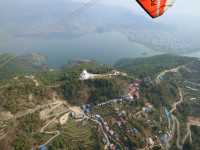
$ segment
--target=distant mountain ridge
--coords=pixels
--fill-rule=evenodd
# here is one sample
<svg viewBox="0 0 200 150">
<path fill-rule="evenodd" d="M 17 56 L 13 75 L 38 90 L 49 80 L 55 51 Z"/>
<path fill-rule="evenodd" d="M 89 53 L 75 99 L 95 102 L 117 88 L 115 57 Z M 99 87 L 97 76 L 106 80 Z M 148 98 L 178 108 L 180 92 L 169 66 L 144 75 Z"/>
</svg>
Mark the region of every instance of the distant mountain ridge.
<svg viewBox="0 0 200 150">
<path fill-rule="evenodd" d="M 20 4 L 10 1 L 5 2 L 1 5 L 7 7 L 7 9 L 2 8 L 2 14 L 0 14 L 0 20 L 3 19 L 2 27 L 3 33 L 1 37 L 5 38 L 4 34 L 9 36 L 5 43 L 9 44 L 1 49 L 11 49 L 13 45 L 18 45 L 13 47 L 18 49 L 20 51 L 22 44 L 20 39 L 26 40 L 35 38 L 50 39 L 68 39 L 78 38 L 90 34 L 110 32 L 119 32 L 126 36 L 129 41 L 136 42 L 152 49 L 153 50 L 170 53 L 186 53 L 199 50 L 200 46 L 198 40 L 198 34 L 179 31 L 179 28 L 162 23 L 158 21 L 153 21 L 138 14 L 133 13 L 131 10 L 123 7 L 106 5 L 99 3 L 83 9 L 78 9 L 83 7 L 83 3 L 75 1 L 67 1 L 61 0 L 56 3 L 47 1 L 41 2 L 32 2 L 28 3 L 24 0 L 20 0 Z M 15 24 L 10 23 L 10 19 L 14 20 Z M 43 7 L 46 2 L 47 7 Z M 12 11 L 8 10 L 12 9 Z M 29 13 L 22 13 L 27 12 Z"/>
</svg>

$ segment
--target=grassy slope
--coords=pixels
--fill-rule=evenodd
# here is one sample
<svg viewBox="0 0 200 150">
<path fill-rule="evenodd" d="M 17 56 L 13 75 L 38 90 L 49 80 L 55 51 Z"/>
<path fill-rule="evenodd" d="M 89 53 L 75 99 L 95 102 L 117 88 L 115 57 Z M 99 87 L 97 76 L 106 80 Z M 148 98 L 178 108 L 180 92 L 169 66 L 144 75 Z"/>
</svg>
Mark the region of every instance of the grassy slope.
<svg viewBox="0 0 200 150">
<path fill-rule="evenodd" d="M 23 56 L 18 56 L 11 54 L 1 54 L 0 57 L 0 79 L 2 79 L 12 77 L 19 74 L 31 73 L 40 71 L 44 70 L 43 69 L 42 65 L 43 66 L 42 62 L 44 62 L 44 60 L 42 60 L 42 56 L 29 55 Z"/>
<path fill-rule="evenodd" d="M 165 55 L 160 55 L 144 58 L 128 59 L 130 58 L 124 59 L 122 59 L 117 62 L 116 61 L 115 67 L 126 71 L 135 75 L 136 76 L 145 75 L 154 76 L 158 73 L 166 69 L 172 68 L 177 66 L 185 64 L 192 61 L 193 60 L 195 60 L 195 58 L 185 57 L 172 55 L 164 54 Z"/>
</svg>

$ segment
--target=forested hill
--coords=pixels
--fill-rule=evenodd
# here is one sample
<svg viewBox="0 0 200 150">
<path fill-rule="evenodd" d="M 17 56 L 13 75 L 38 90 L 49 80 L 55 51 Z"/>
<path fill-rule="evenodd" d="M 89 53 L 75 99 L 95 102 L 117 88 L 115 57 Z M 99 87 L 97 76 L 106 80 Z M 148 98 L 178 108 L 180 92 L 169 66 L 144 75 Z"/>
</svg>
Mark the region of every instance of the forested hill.
<svg viewBox="0 0 200 150">
<path fill-rule="evenodd" d="M 20 55 L 20 56 L 13 54 L 5 53 L 7 54 L 0 54 L 0 79 L 9 78 L 9 77 L 24 73 L 32 73 L 40 71 L 44 71 L 46 68 L 45 69 L 46 58 L 43 56 L 38 54 L 32 53 L 34 54 Z"/>
<path fill-rule="evenodd" d="M 155 75 L 163 70 L 182 65 L 189 63 L 193 61 L 198 60 L 198 58 L 187 57 L 175 55 L 165 54 L 161 55 L 158 55 L 150 57 L 134 58 L 125 58 L 120 60 L 115 63 L 114 67 L 118 68 L 133 74 L 136 76 L 146 75 L 151 76 L 155 76 Z"/>
</svg>

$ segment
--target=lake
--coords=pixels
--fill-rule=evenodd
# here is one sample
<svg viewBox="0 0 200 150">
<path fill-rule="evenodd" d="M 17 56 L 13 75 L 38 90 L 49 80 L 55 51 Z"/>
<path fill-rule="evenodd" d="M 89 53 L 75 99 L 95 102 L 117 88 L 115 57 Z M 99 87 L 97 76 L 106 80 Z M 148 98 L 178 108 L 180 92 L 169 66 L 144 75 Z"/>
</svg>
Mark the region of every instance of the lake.
<svg viewBox="0 0 200 150">
<path fill-rule="evenodd" d="M 103 33 L 93 33 L 87 34 L 83 36 L 71 38 L 63 36 L 59 37 L 58 36 L 54 37 L 15 37 L 11 39 L 5 44 L 4 42 L 4 46 L 1 51 L 5 50 L 7 51 L 20 53 L 24 53 L 37 52 L 42 54 L 48 57 L 48 61 L 51 66 L 60 66 L 66 64 L 69 60 L 80 59 L 92 59 L 102 63 L 107 63 L 111 64 L 115 62 L 121 58 L 128 57 L 139 57 L 150 56 L 155 55 L 159 53 L 148 48 L 140 44 L 133 42 L 129 41 L 124 35 L 118 32 L 105 32 Z"/>
</svg>

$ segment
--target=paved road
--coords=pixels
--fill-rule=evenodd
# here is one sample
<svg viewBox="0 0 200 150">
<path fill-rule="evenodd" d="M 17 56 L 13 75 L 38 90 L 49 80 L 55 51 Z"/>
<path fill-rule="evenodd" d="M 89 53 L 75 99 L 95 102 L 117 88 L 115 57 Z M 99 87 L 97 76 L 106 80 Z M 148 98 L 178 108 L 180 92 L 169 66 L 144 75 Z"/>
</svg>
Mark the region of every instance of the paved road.
<svg viewBox="0 0 200 150">
<path fill-rule="evenodd" d="M 174 137 L 176 129 L 176 126 L 174 117 L 172 114 L 172 130 L 171 135 L 167 141 L 166 145 L 166 149 L 168 150 L 171 146 L 170 143 L 171 141 Z"/>
<path fill-rule="evenodd" d="M 90 117 L 89 119 L 95 122 L 99 125 L 104 136 L 106 140 L 106 142 L 107 148 L 110 144 L 110 141 L 108 137 L 108 136 L 104 130 L 102 123 L 96 119 L 94 119 Z"/>
<path fill-rule="evenodd" d="M 166 144 L 166 149 L 170 149 L 171 146 L 170 143 L 174 137 L 176 130 L 177 132 L 177 137 L 176 144 L 179 149 L 182 149 L 182 145 L 180 143 L 180 137 L 181 139 L 180 134 L 180 124 L 177 118 L 172 114 L 172 125 L 167 125 L 170 127 L 172 126 L 172 130 L 171 135 L 168 140 Z M 180 105 L 183 101 L 183 93 L 181 88 L 178 88 L 179 92 L 179 97 L 180 97 L 179 101 L 175 102 L 172 106 L 172 110 L 171 108 L 170 113 L 173 113 L 175 111 L 176 111 L 178 105 Z"/>
<path fill-rule="evenodd" d="M 181 141 L 180 128 L 180 123 L 176 117 L 174 116 L 175 121 L 177 126 L 177 136 L 176 145 L 178 149 L 182 149 L 183 147 L 183 145 L 179 142 Z"/>
</svg>

